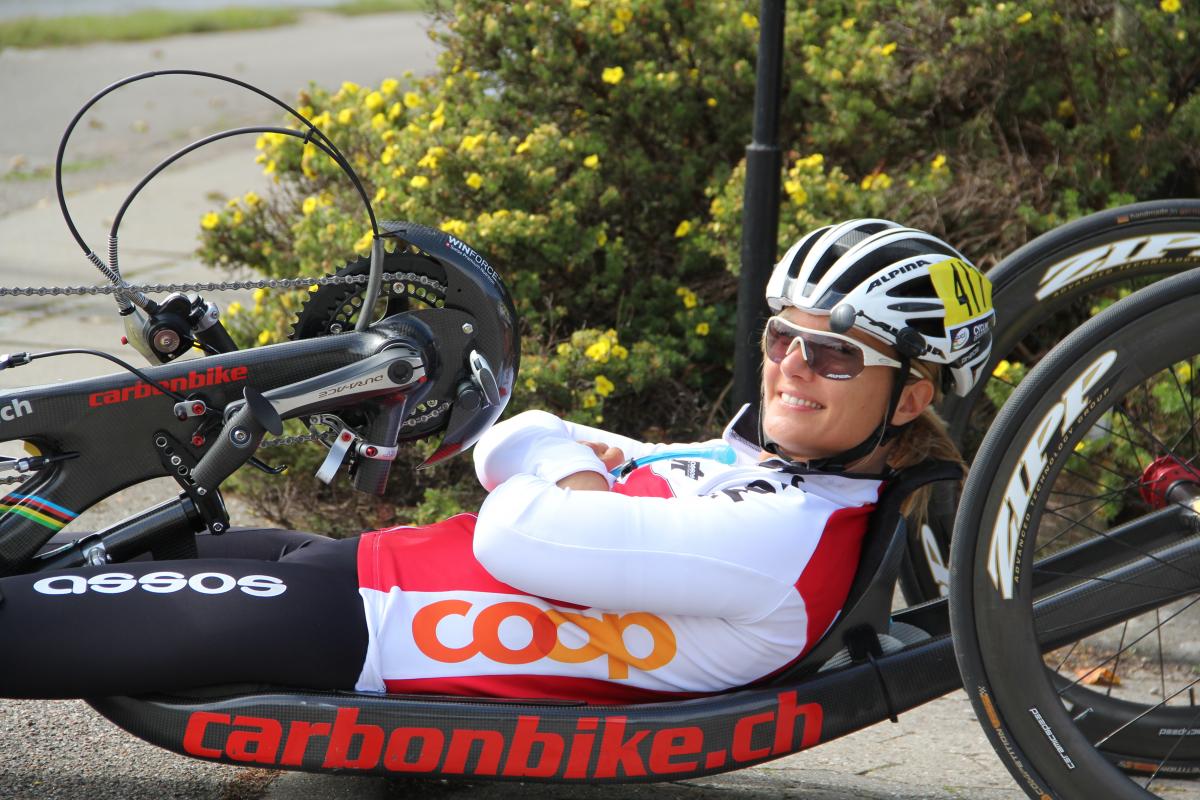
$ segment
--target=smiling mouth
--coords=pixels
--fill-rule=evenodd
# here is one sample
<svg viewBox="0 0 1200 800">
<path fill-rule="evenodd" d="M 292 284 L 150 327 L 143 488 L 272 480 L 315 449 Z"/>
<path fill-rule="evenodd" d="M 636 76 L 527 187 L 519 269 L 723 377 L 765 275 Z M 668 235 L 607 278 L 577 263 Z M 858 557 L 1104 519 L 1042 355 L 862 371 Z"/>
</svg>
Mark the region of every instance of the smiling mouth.
<svg viewBox="0 0 1200 800">
<path fill-rule="evenodd" d="M 780 398 L 783 404 L 790 407 L 803 408 L 815 410 L 823 410 L 825 407 L 817 402 L 791 395 L 785 392 L 780 392 Z"/>
</svg>

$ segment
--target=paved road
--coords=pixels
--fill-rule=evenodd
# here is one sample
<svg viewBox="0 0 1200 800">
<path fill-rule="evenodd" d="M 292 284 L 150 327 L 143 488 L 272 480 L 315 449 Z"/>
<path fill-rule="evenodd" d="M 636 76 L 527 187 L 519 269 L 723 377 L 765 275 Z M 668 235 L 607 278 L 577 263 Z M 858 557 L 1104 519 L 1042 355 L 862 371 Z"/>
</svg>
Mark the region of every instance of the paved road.
<svg viewBox="0 0 1200 800">
<path fill-rule="evenodd" d="M 884 723 L 805 753 L 729 775 L 657 786 L 610 789 L 376 780 L 271 773 L 202 763 L 159 751 L 108 725 L 80 702 L 0 702 L 0 798 L 139 798 L 289 799 L 354 797 L 587 798 L 597 797 L 874 799 L 921 800 L 1003 800 L 1020 794 L 986 743 L 963 694 L 958 692 L 902 716 L 898 725 Z M 330 86 L 348 78 L 367 85 L 408 69 L 429 70 L 434 54 L 419 18 L 407 14 L 354 19 L 315 15 L 298 27 L 271 31 L 177 38 L 153 43 L 0 53 L 0 105 L 9 115 L 0 144 L 0 175 L 15 157 L 32 169 L 50 163 L 61 129 L 79 104 L 105 83 L 145 69 L 188 66 L 228 71 L 288 98 L 310 79 Z M 71 202 L 82 230 L 98 244 L 125 190 L 147 166 L 189 136 L 259 115 L 263 106 L 217 87 L 172 78 L 151 92 L 119 97 L 97 109 L 98 127 L 85 127 L 69 159 L 80 166 L 102 162 L 69 175 Z M 132 209 L 123 235 L 126 272 L 136 279 L 200 278 L 208 273 L 192 257 L 198 218 L 214 203 L 210 196 L 240 193 L 262 182 L 247 147 L 191 161 L 165 175 Z M 0 180 L 0 285 L 97 283 L 59 218 L 48 180 Z M 119 330 L 108 299 L 3 299 L 0 303 L 0 352 L 86 342 L 117 353 Z M 0 389 L 108 372 L 105 362 L 76 358 L 69 366 L 49 360 L 0 375 Z M 169 483 L 131 491 L 81 521 L 81 528 L 103 524 L 171 493 Z"/>
</svg>

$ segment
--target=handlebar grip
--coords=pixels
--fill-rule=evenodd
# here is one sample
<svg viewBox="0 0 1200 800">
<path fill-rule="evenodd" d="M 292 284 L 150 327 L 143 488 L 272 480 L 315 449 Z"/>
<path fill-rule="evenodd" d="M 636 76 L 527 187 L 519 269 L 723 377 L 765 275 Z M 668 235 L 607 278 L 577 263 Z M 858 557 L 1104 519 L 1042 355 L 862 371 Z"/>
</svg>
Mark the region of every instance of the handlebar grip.
<svg viewBox="0 0 1200 800">
<path fill-rule="evenodd" d="M 353 478 L 353 485 L 359 491 L 371 493 L 380 496 L 384 494 L 392 465 L 391 460 L 373 459 L 359 457 Z M 405 414 L 406 403 L 402 402 L 393 405 L 384 412 L 377 415 L 368 428 L 366 433 L 367 441 L 389 447 L 396 445 Z"/>
<path fill-rule="evenodd" d="M 218 320 L 206 328 L 195 332 L 196 339 L 219 353 L 227 353 L 237 351 L 238 347 L 221 322 Z"/>
<path fill-rule="evenodd" d="M 199 486 L 209 491 L 216 489 L 223 481 L 253 456 L 265 433 L 264 429 L 256 420 L 249 404 L 244 404 L 232 417 L 192 472 L 192 477 Z"/>
</svg>

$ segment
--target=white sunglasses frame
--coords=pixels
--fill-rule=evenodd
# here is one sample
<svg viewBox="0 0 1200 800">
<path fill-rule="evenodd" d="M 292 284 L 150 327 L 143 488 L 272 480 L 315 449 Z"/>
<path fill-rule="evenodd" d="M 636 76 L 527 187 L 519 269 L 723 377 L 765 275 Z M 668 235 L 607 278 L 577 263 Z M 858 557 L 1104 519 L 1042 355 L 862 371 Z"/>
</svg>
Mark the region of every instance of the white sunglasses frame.
<svg viewBox="0 0 1200 800">
<path fill-rule="evenodd" d="M 768 319 L 764 329 L 764 341 L 771 324 L 777 322 L 790 331 L 797 331 L 787 349 L 784 359 L 799 346 L 806 362 L 811 366 L 811 361 L 806 343 L 800 334 L 806 333 L 816 336 L 831 338 L 850 344 L 863 352 L 864 369 L 870 366 L 883 366 L 895 368 L 902 368 L 901 362 L 883 354 L 868 345 L 849 336 L 828 331 L 810 328 L 798 325 L 777 314 Z M 829 380 L 851 380 L 858 374 L 845 378 L 833 378 L 822 376 Z"/>
</svg>

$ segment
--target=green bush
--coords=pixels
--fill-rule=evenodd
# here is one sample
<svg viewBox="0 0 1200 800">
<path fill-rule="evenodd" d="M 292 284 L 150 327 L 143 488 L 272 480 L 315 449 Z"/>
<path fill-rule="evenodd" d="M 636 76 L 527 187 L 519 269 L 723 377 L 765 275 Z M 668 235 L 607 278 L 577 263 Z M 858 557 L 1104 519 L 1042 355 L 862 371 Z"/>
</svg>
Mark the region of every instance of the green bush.
<svg viewBox="0 0 1200 800">
<path fill-rule="evenodd" d="M 440 7 L 435 34 L 444 47 L 436 76 L 302 92 L 301 108 L 336 142 L 364 178 L 379 215 L 437 225 L 477 247 L 505 274 L 522 319 L 524 352 L 515 409 L 536 406 L 635 435 L 691 438 L 710 434 L 723 419 L 730 379 L 746 145 L 751 133 L 758 4 L 720 1 L 583 0 L 520 4 L 459 0 Z M 980 4 L 926 0 L 814 0 L 788 4 L 782 129 L 785 157 L 779 252 L 805 230 L 849 215 L 887 216 L 941 233 L 985 267 L 1043 229 L 1114 203 L 1196 189 L 1200 110 L 1192 79 L 1200 17 L 1171 0 L 1159 4 L 1037 0 Z M 236 198 L 204 218 L 203 254 L 212 264 L 249 265 L 272 276 L 318 275 L 370 246 L 361 204 L 335 166 L 311 146 L 291 137 L 265 136 L 258 157 L 279 188 L 270 198 Z M 388 501 L 402 518 L 476 503 L 467 464 L 434 471 L 419 482 L 396 480 Z M 282 338 L 301 298 L 284 307 L 282 294 L 242 313 L 236 327 L 246 344 Z M 376 522 L 375 516 L 341 515 L 346 529 Z"/>
</svg>

